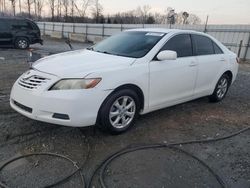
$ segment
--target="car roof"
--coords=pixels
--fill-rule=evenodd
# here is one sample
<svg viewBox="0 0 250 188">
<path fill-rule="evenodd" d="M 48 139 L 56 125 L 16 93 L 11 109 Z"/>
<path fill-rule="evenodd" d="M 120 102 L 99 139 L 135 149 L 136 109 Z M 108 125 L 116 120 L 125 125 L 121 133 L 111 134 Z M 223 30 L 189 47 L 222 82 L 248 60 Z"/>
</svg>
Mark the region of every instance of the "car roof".
<svg viewBox="0 0 250 188">
<path fill-rule="evenodd" d="M 165 34 L 172 33 L 190 33 L 199 34 L 203 34 L 204 36 L 204 33 L 192 30 L 188 30 L 174 29 L 158 28 L 141 28 L 137 29 L 130 29 L 125 31 L 131 31 L 146 32 L 154 32 L 167 33 Z"/>
<path fill-rule="evenodd" d="M 31 20 L 26 18 L 16 17 L 0 17 L 1 20 L 18 20 L 23 21 L 24 20 L 29 21 L 33 21 Z"/>
</svg>

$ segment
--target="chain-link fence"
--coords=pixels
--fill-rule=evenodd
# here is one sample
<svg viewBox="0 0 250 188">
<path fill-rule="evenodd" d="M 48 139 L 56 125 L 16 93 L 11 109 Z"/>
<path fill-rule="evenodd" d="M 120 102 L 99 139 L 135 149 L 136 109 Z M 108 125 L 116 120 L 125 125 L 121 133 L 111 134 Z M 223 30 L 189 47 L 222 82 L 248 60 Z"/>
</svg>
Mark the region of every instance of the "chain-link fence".
<svg viewBox="0 0 250 188">
<path fill-rule="evenodd" d="M 54 35 L 58 37 L 67 38 L 75 38 L 81 41 L 90 41 L 95 42 L 103 39 L 104 38 L 120 32 L 124 30 L 138 28 L 162 28 L 183 29 L 194 30 L 207 33 L 215 37 L 231 50 L 244 60 L 250 60 L 250 25 L 172 25 L 150 24 L 103 24 L 95 24 L 73 23 L 64 23 L 42 22 L 38 22 L 38 25 L 41 30 L 42 34 L 47 35 Z"/>
</svg>

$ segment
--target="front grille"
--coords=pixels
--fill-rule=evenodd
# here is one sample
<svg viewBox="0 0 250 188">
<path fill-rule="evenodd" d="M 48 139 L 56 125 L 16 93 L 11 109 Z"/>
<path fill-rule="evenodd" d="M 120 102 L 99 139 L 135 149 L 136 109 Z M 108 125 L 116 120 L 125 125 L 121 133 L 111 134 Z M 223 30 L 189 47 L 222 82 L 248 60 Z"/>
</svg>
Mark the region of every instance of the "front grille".
<svg viewBox="0 0 250 188">
<path fill-rule="evenodd" d="M 27 78 L 21 77 L 18 82 L 19 85 L 25 88 L 30 89 L 36 89 L 42 85 L 43 84 L 45 84 L 49 79 L 50 81 L 50 79 L 35 75 L 32 76 Z"/>
<path fill-rule="evenodd" d="M 21 104 L 16 101 L 13 101 L 14 104 L 21 109 L 27 112 L 32 113 L 32 108 L 25 106 Z"/>
</svg>

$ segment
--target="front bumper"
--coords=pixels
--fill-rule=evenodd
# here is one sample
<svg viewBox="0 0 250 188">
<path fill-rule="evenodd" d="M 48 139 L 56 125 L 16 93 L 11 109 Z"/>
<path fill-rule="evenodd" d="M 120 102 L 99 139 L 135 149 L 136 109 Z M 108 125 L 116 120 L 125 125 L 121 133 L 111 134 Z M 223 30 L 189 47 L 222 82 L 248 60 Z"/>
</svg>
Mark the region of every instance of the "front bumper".
<svg viewBox="0 0 250 188">
<path fill-rule="evenodd" d="M 49 123 L 67 126 L 76 127 L 81 127 L 93 125 L 96 123 L 98 112 L 100 107 L 102 103 L 111 91 L 104 91 L 97 88 L 90 89 L 84 90 L 76 90 L 54 91 L 48 91 L 47 87 L 48 88 L 55 82 L 56 78 L 55 77 L 50 80 L 52 82 L 36 90 L 31 89 L 22 87 L 19 83 L 19 78 L 14 85 L 11 92 L 10 99 L 10 104 L 12 108 L 21 114 L 27 117 L 32 119 Z"/>
</svg>

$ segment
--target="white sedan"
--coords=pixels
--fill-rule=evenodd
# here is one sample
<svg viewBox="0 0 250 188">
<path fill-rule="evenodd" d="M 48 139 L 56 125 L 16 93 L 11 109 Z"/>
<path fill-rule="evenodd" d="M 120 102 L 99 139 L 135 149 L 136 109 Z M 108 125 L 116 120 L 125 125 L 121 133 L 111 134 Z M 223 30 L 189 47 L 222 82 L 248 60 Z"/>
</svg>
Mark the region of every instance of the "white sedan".
<svg viewBox="0 0 250 188">
<path fill-rule="evenodd" d="M 92 125 L 97 125 L 102 128 L 116 134 L 123 132 L 133 125 L 137 116 L 143 114 L 205 96 L 209 96 L 210 101 L 217 102 L 224 98 L 230 86 L 235 80 L 238 70 L 238 60 L 236 55 L 214 38 L 206 34 L 193 31 L 158 29 L 138 29 L 129 30 L 113 36 L 88 49 L 68 52 L 50 56 L 39 60 L 33 64 L 32 68 L 23 74 L 15 83 L 11 91 L 10 104 L 13 109 L 27 117 L 37 120 L 66 126 L 81 127 Z"/>
</svg>

